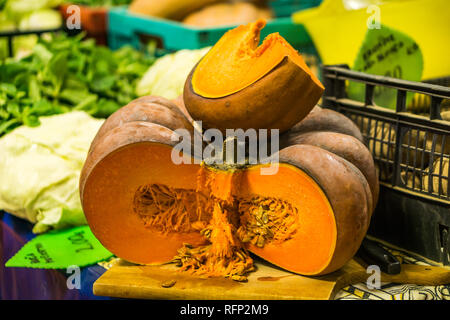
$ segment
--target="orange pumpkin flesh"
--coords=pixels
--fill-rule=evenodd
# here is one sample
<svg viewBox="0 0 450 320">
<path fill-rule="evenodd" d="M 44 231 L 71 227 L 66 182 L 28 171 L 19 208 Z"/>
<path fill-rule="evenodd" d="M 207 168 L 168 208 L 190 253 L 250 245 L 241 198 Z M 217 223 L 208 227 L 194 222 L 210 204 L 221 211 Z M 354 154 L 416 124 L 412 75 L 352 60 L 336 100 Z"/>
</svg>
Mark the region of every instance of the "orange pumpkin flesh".
<svg viewBox="0 0 450 320">
<path fill-rule="evenodd" d="M 186 81 L 184 91 L 184 102 L 187 110 L 194 120 L 202 120 L 204 128 L 216 128 L 222 130 L 237 128 L 255 128 L 278 129 L 282 132 L 287 130 L 307 115 L 317 102 L 323 92 L 324 88 L 320 82 L 311 72 L 298 52 L 277 33 L 269 35 L 258 48 L 260 31 L 266 25 L 263 19 L 245 26 L 240 26 L 227 32 L 194 68 Z"/>
<path fill-rule="evenodd" d="M 240 91 L 258 80 L 273 69 L 286 57 L 293 61 L 298 67 L 303 69 L 311 76 L 311 80 L 319 86 L 322 87 L 321 83 L 310 71 L 303 59 L 293 47 L 283 38 L 278 33 L 270 34 L 258 48 L 260 37 L 260 31 L 265 27 L 265 20 L 258 20 L 257 22 L 240 26 L 227 32 L 214 46 L 199 63 L 194 72 L 192 78 L 193 88 L 196 93 L 204 97 L 211 98 L 220 98 Z"/>
</svg>

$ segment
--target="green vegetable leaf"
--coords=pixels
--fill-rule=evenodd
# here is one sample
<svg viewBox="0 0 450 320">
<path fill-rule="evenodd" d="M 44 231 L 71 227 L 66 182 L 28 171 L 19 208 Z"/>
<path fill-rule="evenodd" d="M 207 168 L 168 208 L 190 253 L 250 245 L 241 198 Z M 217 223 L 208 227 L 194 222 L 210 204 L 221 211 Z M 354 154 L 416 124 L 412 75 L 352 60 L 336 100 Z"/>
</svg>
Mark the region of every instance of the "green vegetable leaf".
<svg viewBox="0 0 450 320">
<path fill-rule="evenodd" d="M 10 131 L 20 123 L 18 119 L 13 119 L 9 120 L 0 124 L 0 135 L 1 135 Z"/>
<path fill-rule="evenodd" d="M 29 79 L 29 87 L 28 94 L 31 99 L 35 101 L 37 101 L 41 99 L 41 91 L 40 91 L 38 82 L 36 78 L 36 77 L 31 76 Z"/>
<path fill-rule="evenodd" d="M 6 93 L 8 96 L 13 97 L 16 95 L 17 90 L 15 85 L 8 83 L 0 83 L 0 90 Z"/>
<path fill-rule="evenodd" d="M 37 116 L 33 115 L 29 115 L 29 116 L 23 118 L 23 123 L 26 125 L 31 127 L 35 127 L 40 125 L 40 122 Z"/>
<path fill-rule="evenodd" d="M 97 106 L 97 110 L 93 111 L 92 115 L 95 117 L 105 118 L 116 111 L 120 108 L 120 105 L 116 102 L 112 100 L 102 99 L 98 102 Z"/>
<path fill-rule="evenodd" d="M 91 82 L 91 89 L 96 92 L 101 92 L 106 91 L 112 88 L 116 81 L 116 76 L 114 75 L 105 75 L 97 73 L 96 75 L 95 73 Z"/>
<path fill-rule="evenodd" d="M 2 108 L 0 108 L 0 118 L 6 120 L 8 119 L 10 115 L 9 112 L 8 112 Z"/>
<path fill-rule="evenodd" d="M 35 45 L 35 46 L 33 49 L 33 53 L 45 64 L 49 63 L 49 62 L 53 56 L 52 52 L 49 51 L 43 44 L 39 43 Z"/>
<path fill-rule="evenodd" d="M 21 114 L 19 106 L 17 103 L 12 101 L 7 106 L 7 112 L 13 115 L 14 117 L 21 118 Z"/>
<path fill-rule="evenodd" d="M 98 96 L 94 94 L 90 94 L 92 95 L 89 95 L 78 104 L 74 107 L 74 110 L 80 110 L 89 111 L 97 100 L 98 98 Z"/>
<path fill-rule="evenodd" d="M 36 116 L 43 115 L 49 115 L 57 113 L 57 108 L 51 103 L 47 100 L 46 99 L 42 99 L 37 101 L 36 101 L 30 109 L 30 114 L 32 114 Z"/>
<path fill-rule="evenodd" d="M 48 68 L 48 74 L 52 83 L 54 87 L 55 96 L 57 96 L 61 89 L 62 85 L 64 81 L 64 78 L 67 72 L 67 63 L 68 53 L 62 52 L 56 55 L 49 61 Z"/>
<path fill-rule="evenodd" d="M 114 52 L 106 47 L 96 46 L 94 39 L 83 40 L 84 34 L 80 34 L 74 37 L 69 37 L 64 33 L 59 34 L 48 34 L 44 37 L 40 37 L 29 56 L 19 60 L 10 59 L 0 62 L 0 136 L 23 124 L 31 126 L 39 125 L 39 117 L 76 110 L 81 110 L 97 117 L 107 117 L 121 107 L 137 97 L 136 92 L 136 85 L 139 80 L 155 60 L 154 56 L 149 56 L 130 47 L 124 47 Z M 23 0 L 24 10 L 28 0 Z"/>
</svg>

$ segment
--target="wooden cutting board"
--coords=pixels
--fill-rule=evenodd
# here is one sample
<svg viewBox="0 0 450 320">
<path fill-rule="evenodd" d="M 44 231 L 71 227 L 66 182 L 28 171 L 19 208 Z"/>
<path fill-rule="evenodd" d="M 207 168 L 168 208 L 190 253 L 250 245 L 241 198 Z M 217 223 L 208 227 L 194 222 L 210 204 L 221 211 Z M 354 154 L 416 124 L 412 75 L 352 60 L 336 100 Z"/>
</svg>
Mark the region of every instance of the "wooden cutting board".
<svg viewBox="0 0 450 320">
<path fill-rule="evenodd" d="M 93 290 L 95 295 L 125 298 L 150 299 L 223 300 L 273 300 L 277 299 L 286 300 L 323 300 L 332 299 L 339 290 L 351 284 L 366 282 L 370 275 L 362 265 L 355 260 L 352 260 L 340 270 L 328 275 L 317 277 L 306 277 L 287 272 L 263 261 L 255 261 L 258 270 L 249 275 L 248 282 L 243 283 L 223 278 L 209 278 L 205 279 L 179 272 L 174 265 L 150 266 L 144 266 L 132 265 L 122 261 L 115 265 L 103 274 L 94 284 Z M 438 267 L 414 265 L 402 265 L 402 272 L 397 275 L 381 274 L 381 282 L 410 283 L 421 285 L 438 285 L 450 283 L 450 269 Z"/>
</svg>

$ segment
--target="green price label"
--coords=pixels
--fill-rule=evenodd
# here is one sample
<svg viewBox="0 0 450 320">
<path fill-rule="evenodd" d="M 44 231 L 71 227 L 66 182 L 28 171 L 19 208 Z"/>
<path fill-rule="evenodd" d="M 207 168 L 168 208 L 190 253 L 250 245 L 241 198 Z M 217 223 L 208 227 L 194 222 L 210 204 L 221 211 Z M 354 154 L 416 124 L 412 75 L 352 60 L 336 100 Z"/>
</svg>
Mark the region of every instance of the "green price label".
<svg viewBox="0 0 450 320">
<path fill-rule="evenodd" d="M 378 75 L 413 81 L 421 81 L 423 69 L 423 57 L 420 49 L 417 43 L 410 37 L 403 33 L 382 25 L 380 29 L 369 29 L 354 63 L 353 70 Z M 394 109 L 396 108 L 396 90 L 386 87 L 374 87 L 374 103 L 379 106 Z M 364 102 L 365 97 L 365 88 L 364 84 L 354 82 L 350 82 L 348 88 L 348 94 L 351 99 Z M 407 105 L 413 97 L 413 93 L 407 93 Z"/>
<path fill-rule="evenodd" d="M 82 267 L 94 264 L 107 259 L 114 255 L 103 247 L 90 230 L 88 226 L 81 226 L 73 228 L 59 231 L 53 231 L 38 236 L 27 243 L 6 263 L 6 267 L 21 267 L 47 269 L 64 269 L 70 266 L 75 265 Z"/>
</svg>

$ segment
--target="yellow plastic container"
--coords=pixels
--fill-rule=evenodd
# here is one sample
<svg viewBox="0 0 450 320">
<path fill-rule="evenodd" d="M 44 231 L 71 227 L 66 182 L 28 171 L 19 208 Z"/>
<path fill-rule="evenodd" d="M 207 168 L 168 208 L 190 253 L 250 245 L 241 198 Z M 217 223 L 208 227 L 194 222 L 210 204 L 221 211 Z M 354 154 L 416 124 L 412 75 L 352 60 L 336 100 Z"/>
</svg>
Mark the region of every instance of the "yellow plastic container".
<svg viewBox="0 0 450 320">
<path fill-rule="evenodd" d="M 293 22 L 304 25 L 311 37 L 321 58 L 323 64 L 337 64 L 344 63 L 352 66 L 368 29 L 367 23 L 375 13 L 370 6 L 375 4 L 379 9 L 380 23 L 407 34 L 417 42 L 422 52 L 424 59 L 423 79 L 437 78 L 450 75 L 450 0 L 362 0 L 358 1 L 352 0 L 324 0 L 319 7 L 298 12 L 293 15 Z M 360 4 L 359 8 L 354 8 L 355 3 Z"/>
</svg>

